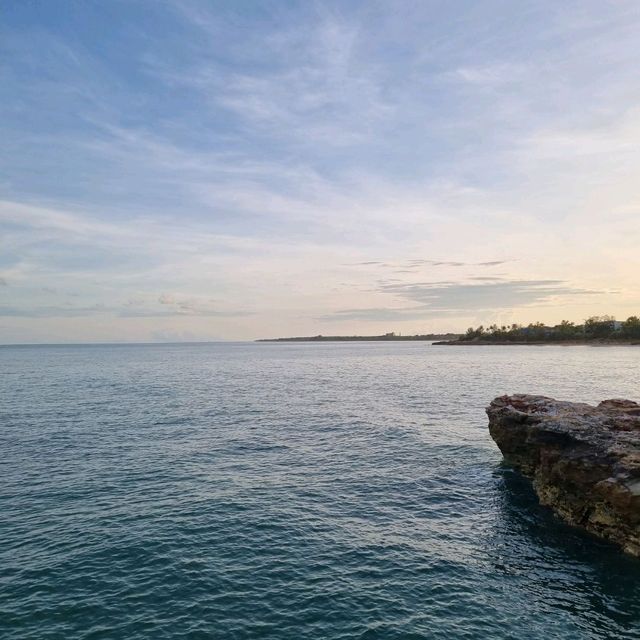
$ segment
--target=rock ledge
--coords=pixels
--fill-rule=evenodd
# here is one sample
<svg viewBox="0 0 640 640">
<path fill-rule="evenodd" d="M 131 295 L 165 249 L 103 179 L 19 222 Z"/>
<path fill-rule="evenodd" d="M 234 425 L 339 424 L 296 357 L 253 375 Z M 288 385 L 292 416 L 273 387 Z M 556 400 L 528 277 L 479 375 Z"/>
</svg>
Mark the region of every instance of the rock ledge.
<svg viewBox="0 0 640 640">
<path fill-rule="evenodd" d="M 507 463 L 533 479 L 534 488 L 542 504 L 550 507 L 564 520 L 620 545 L 628 553 L 640 557 L 640 405 L 632 401 L 616 399 L 603 401 L 596 407 L 587 404 L 558 401 L 548 397 L 517 394 L 495 398 L 487 409 L 490 434 L 500 449 Z"/>
</svg>

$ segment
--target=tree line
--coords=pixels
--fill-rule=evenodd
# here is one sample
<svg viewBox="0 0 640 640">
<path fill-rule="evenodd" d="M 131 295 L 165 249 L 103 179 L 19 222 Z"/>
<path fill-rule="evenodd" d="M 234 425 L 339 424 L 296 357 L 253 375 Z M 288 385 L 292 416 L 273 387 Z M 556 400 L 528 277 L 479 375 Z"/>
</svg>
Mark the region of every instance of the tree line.
<svg viewBox="0 0 640 640">
<path fill-rule="evenodd" d="M 613 316 L 592 316 L 580 324 L 564 320 L 559 324 L 552 326 L 548 326 L 540 322 L 532 323 L 525 325 L 515 324 L 499 326 L 495 324 L 485 327 L 481 325 L 476 328 L 470 327 L 459 340 L 463 341 L 536 342 L 583 340 L 621 340 L 640 339 L 640 319 L 636 316 L 631 316 L 625 321 L 618 322 Z"/>
</svg>

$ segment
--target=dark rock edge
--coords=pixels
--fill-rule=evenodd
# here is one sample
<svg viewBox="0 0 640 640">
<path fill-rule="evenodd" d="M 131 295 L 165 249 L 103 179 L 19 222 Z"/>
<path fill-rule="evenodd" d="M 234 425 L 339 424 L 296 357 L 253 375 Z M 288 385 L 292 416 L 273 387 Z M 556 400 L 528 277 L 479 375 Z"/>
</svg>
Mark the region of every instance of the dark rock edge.
<svg viewBox="0 0 640 640">
<path fill-rule="evenodd" d="M 548 397 L 519 394 L 495 398 L 487 409 L 490 434 L 502 452 L 505 462 L 533 480 L 533 486 L 541 504 L 548 506 L 564 521 L 617 544 L 627 553 L 640 557 L 640 404 L 627 400 L 605 400 L 596 407 L 587 404 L 558 401 Z"/>
</svg>

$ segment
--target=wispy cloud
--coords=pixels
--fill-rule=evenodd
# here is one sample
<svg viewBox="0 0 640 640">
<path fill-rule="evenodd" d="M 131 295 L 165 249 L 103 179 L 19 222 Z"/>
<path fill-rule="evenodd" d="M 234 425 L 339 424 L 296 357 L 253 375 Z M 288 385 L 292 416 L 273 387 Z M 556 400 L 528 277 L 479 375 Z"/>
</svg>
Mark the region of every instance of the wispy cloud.
<svg viewBox="0 0 640 640">
<path fill-rule="evenodd" d="M 155 318 L 170 317 L 179 318 L 192 317 L 215 318 L 232 318 L 251 317 L 256 312 L 240 310 L 221 310 L 198 308 L 175 308 L 168 310 L 138 309 L 125 309 L 118 311 L 117 316 L 124 318 Z"/>
<path fill-rule="evenodd" d="M 518 280 L 482 284 L 468 283 L 447 283 L 383 284 L 379 285 L 379 292 L 392 295 L 397 299 L 411 302 L 414 306 L 353 309 L 346 309 L 322 316 L 323 320 L 343 321 L 348 320 L 369 320 L 373 321 L 398 320 L 409 320 L 436 316 L 459 315 L 465 312 L 491 311 L 517 308 L 525 306 L 539 305 L 576 296 L 600 295 L 611 292 L 585 289 L 571 286 L 565 282 L 557 280 Z"/>
<path fill-rule="evenodd" d="M 198 317 L 211 318 L 233 318 L 248 317 L 255 314 L 251 311 L 241 310 L 222 310 L 193 305 L 177 305 L 168 309 L 148 307 L 134 307 L 126 305 L 119 307 L 111 307 L 101 304 L 97 304 L 89 307 L 77 306 L 42 306 L 26 307 L 6 306 L 0 305 L 0 317 L 33 318 L 79 318 L 93 316 L 108 316 L 124 318 Z"/>
<path fill-rule="evenodd" d="M 391 284 L 379 286 L 382 292 L 413 301 L 425 303 L 430 309 L 441 310 L 466 309 L 496 309 L 511 308 L 545 302 L 555 298 L 579 295 L 590 295 L 607 293 L 602 291 L 573 287 L 561 280 L 514 280 L 480 284 L 455 283 L 451 284 Z"/>
<path fill-rule="evenodd" d="M 525 78 L 528 68 L 525 64 L 496 63 L 479 66 L 472 66 L 460 67 L 445 74 L 445 77 L 452 80 L 458 80 L 469 84 L 492 89 L 511 83 L 518 82 Z"/>
<path fill-rule="evenodd" d="M 217 60 L 215 56 L 204 55 L 187 68 L 176 73 L 175 69 L 158 63 L 150 65 L 150 70 L 169 82 L 188 87 L 200 93 L 211 107 L 226 109 L 260 134 L 280 137 L 285 136 L 297 145 L 321 144 L 343 147 L 367 140 L 376 122 L 393 112 L 393 104 L 386 99 L 374 65 L 367 62 L 358 51 L 362 35 L 359 25 L 329 10 L 315 11 L 311 8 L 312 22 L 296 22 L 264 37 L 259 43 L 246 42 L 242 55 L 252 61 L 270 59 L 270 66 L 255 64 L 231 71 Z M 184 16 L 212 42 L 220 36 L 220 24 L 213 13 L 201 7 L 181 8 Z"/>
<path fill-rule="evenodd" d="M 379 266 L 387 268 L 394 268 L 401 267 L 405 269 L 405 274 L 409 270 L 416 270 L 420 267 L 425 265 L 439 267 L 490 267 L 502 265 L 514 261 L 510 260 L 498 260 L 479 262 L 468 262 L 445 260 L 411 259 L 404 262 L 396 263 L 387 263 L 376 261 L 366 261 L 354 263 L 348 263 L 348 265 L 359 266 Z"/>
<path fill-rule="evenodd" d="M 0 305 L 0 317 L 33 318 L 73 318 L 90 316 L 111 311 L 103 305 L 96 305 L 88 307 L 42 306 L 27 308 Z"/>
<path fill-rule="evenodd" d="M 322 331 L 322 323 L 341 319 L 354 332 L 360 320 L 401 322 L 409 331 L 425 318 L 454 329 L 472 313 L 541 313 L 544 319 L 590 313 L 623 313 L 640 301 L 638 243 L 640 114 L 637 45 L 640 34 L 640 5 L 624 1 L 605 7 L 575 0 L 501 7 L 499 20 L 490 19 L 495 5 L 480 1 L 461 13 L 455 7 L 403 2 L 391 9 L 383 3 L 277 3 L 267 6 L 212 5 L 198 0 L 155 3 L 144 0 L 108 9 L 98 2 L 80 6 L 72 28 L 28 3 L 16 3 L 3 21 L 0 96 L 0 261 L 4 332 L 13 337 L 57 326 L 58 335 L 73 334 L 78 325 L 63 319 L 81 316 L 88 335 L 116 334 L 257 337 L 277 318 L 279 331 Z M 105 25 L 101 39 L 95 39 L 94 24 Z"/>
</svg>

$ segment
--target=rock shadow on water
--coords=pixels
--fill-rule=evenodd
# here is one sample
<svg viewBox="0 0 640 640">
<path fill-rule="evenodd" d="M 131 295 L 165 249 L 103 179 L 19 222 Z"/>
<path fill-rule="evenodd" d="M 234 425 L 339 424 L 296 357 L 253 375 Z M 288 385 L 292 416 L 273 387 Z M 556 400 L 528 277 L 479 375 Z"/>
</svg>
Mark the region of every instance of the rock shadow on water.
<svg viewBox="0 0 640 640">
<path fill-rule="evenodd" d="M 564 523 L 547 507 L 540 505 L 530 480 L 504 464 L 495 469 L 498 516 L 490 553 L 496 571 L 512 577 L 516 587 L 524 590 L 533 603 L 536 599 L 547 611 L 562 610 L 583 619 L 584 623 L 598 635 L 588 637 L 609 637 L 613 627 L 617 630 L 620 638 L 640 638 L 640 559 L 624 554 L 619 547 L 582 530 Z"/>
</svg>

